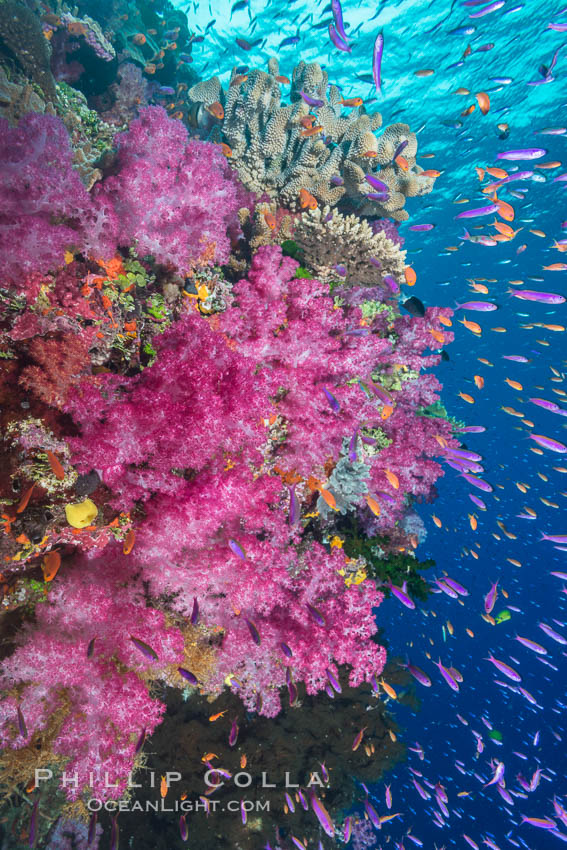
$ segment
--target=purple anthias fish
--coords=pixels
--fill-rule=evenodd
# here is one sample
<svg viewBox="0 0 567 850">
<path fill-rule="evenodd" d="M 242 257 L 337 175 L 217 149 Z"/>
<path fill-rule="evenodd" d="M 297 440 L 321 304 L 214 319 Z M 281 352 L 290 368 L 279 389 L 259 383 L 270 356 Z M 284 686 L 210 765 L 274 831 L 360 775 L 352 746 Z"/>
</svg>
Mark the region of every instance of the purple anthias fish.
<svg viewBox="0 0 567 850">
<path fill-rule="evenodd" d="M 526 171 L 516 172 L 506 177 L 499 180 L 494 185 L 497 187 L 499 187 L 510 182 L 518 180 L 528 179 L 534 175 L 533 171 L 528 170 Z"/>
<path fill-rule="evenodd" d="M 411 779 L 415 787 L 422 799 L 427 800 L 431 799 L 431 795 L 425 790 L 421 784 L 414 779 Z"/>
<path fill-rule="evenodd" d="M 505 4 L 505 0 L 496 0 L 492 3 L 476 12 L 469 14 L 469 18 L 479 18 L 491 13 L 501 8 Z"/>
<path fill-rule="evenodd" d="M 229 539 L 228 543 L 231 550 L 236 556 L 245 561 L 246 557 L 244 551 L 240 545 L 233 539 Z"/>
<path fill-rule="evenodd" d="M 191 615 L 190 620 L 191 625 L 197 625 L 199 618 L 199 608 L 198 601 L 196 597 L 194 597 L 193 602 L 193 607 Z"/>
<path fill-rule="evenodd" d="M 528 290 L 508 290 L 509 294 L 519 299 L 547 304 L 560 304 L 565 303 L 566 300 L 564 296 L 554 293 L 550 293 Z"/>
<path fill-rule="evenodd" d="M 384 38 L 382 33 L 379 33 L 374 44 L 373 53 L 372 70 L 376 91 L 379 95 L 381 92 L 381 66 L 384 44 Z"/>
<path fill-rule="evenodd" d="M 436 225 L 427 223 L 428 224 L 419 224 L 410 226 L 409 229 L 412 231 L 420 232 L 433 230 Z"/>
<path fill-rule="evenodd" d="M 147 644 L 139 639 L 132 636 L 130 636 L 130 639 L 136 648 L 147 658 L 156 661 L 158 660 L 158 656 L 154 649 Z"/>
<path fill-rule="evenodd" d="M 531 434 L 528 436 L 540 446 L 549 450 L 562 454 L 567 453 L 567 446 L 560 442 L 544 436 L 535 434 Z"/>
<path fill-rule="evenodd" d="M 430 687 L 432 683 L 430 677 L 423 671 L 418 667 L 409 663 L 403 665 L 417 681 L 421 684 L 426 687 Z"/>
<path fill-rule="evenodd" d="M 318 625 L 324 627 L 326 623 L 325 619 L 318 609 L 306 602 L 306 606 L 312 618 Z"/>
<path fill-rule="evenodd" d="M 329 814 L 324 806 L 312 790 L 310 796 L 310 800 L 312 808 L 323 829 L 330 837 L 334 837 L 335 833 L 334 825 Z"/>
<path fill-rule="evenodd" d="M 349 446 L 348 457 L 351 462 L 355 462 L 357 459 L 357 455 L 356 448 L 358 436 L 357 430 L 355 430 L 349 442 Z"/>
<path fill-rule="evenodd" d="M 388 200 L 389 196 L 389 192 L 373 192 L 365 194 L 369 200 L 373 200 L 379 202 Z"/>
<path fill-rule="evenodd" d="M 524 646 L 529 649 L 540 655 L 547 655 L 547 651 L 544 647 L 537 643 L 527 638 L 516 635 L 515 639 Z"/>
<path fill-rule="evenodd" d="M 302 90 L 300 90 L 299 94 L 305 102 L 310 106 L 316 107 L 320 107 L 324 105 L 324 100 L 314 98 L 308 95 Z"/>
<path fill-rule="evenodd" d="M 290 811 L 293 813 L 295 812 L 295 804 L 293 800 L 287 791 L 286 791 L 284 795 L 286 800 L 287 805 Z"/>
<path fill-rule="evenodd" d="M 403 140 L 398 146 L 396 149 L 392 158 L 392 161 L 395 161 L 398 156 L 400 156 L 408 144 L 408 140 Z"/>
<path fill-rule="evenodd" d="M 451 672 L 443 665 L 440 660 L 438 662 L 434 662 L 438 668 L 441 674 L 447 683 L 454 691 L 459 692 L 459 684 L 451 674 Z"/>
<path fill-rule="evenodd" d="M 370 174 L 366 174 L 365 177 L 366 181 L 374 188 L 384 193 L 389 192 L 389 188 L 387 184 Z"/>
<path fill-rule="evenodd" d="M 376 829 L 381 829 L 381 825 L 379 816 L 374 807 L 366 796 L 364 803 L 364 807 L 368 817 Z"/>
<path fill-rule="evenodd" d="M 540 542 L 544 541 L 549 541 L 554 543 L 563 544 L 567 544 L 567 535 L 547 535 L 543 533 L 541 539 L 540 537 Z"/>
<path fill-rule="evenodd" d="M 260 646 L 261 640 L 259 632 L 255 624 L 250 620 L 244 617 L 244 622 L 245 622 L 249 630 L 251 636 L 253 640 L 256 645 Z"/>
<path fill-rule="evenodd" d="M 463 458 L 469 460 L 475 461 L 479 461 L 483 460 L 483 457 L 477 453 L 472 452 L 468 450 L 464 449 L 453 448 L 449 447 L 446 451 L 457 457 Z"/>
<path fill-rule="evenodd" d="M 499 205 L 495 203 L 488 206 L 465 211 L 455 216 L 455 219 L 470 218 L 474 218 L 492 214 L 499 210 Z"/>
<path fill-rule="evenodd" d="M 391 275 L 387 275 L 383 277 L 383 282 L 386 283 L 389 288 L 393 294 L 397 294 L 400 290 L 399 286 L 395 279 Z"/>
<path fill-rule="evenodd" d="M 295 484 L 289 487 L 290 504 L 289 513 L 289 524 L 293 526 L 299 521 L 300 515 L 300 503 L 295 491 Z"/>
<path fill-rule="evenodd" d="M 529 398 L 528 401 L 551 412 L 556 412 L 560 410 L 559 406 L 554 402 L 539 398 Z"/>
<path fill-rule="evenodd" d="M 504 776 L 505 770 L 505 766 L 503 762 L 496 761 L 496 768 L 494 774 L 492 778 L 489 782 L 484 785 L 484 787 L 488 787 L 492 785 L 500 783 Z"/>
<path fill-rule="evenodd" d="M 516 362 L 525 363 L 531 362 L 525 356 L 517 355 L 502 355 L 502 358 L 505 359 Z"/>
<path fill-rule="evenodd" d="M 335 28 L 331 22 L 328 26 L 329 37 L 333 44 L 340 50 L 344 52 L 351 53 L 352 49 L 345 40 L 342 39 L 335 29 Z"/>
<path fill-rule="evenodd" d="M 459 477 L 463 477 L 468 483 L 486 492 L 493 492 L 493 487 L 489 483 L 481 479 L 469 474 L 465 473 L 461 473 Z"/>
<path fill-rule="evenodd" d="M 511 680 L 517 682 L 521 682 L 522 678 L 520 674 L 510 666 L 503 662 L 495 658 L 490 654 L 486 660 L 490 661 L 501 673 Z"/>
<path fill-rule="evenodd" d="M 498 581 L 491 585 L 490 591 L 486 594 L 484 601 L 484 608 L 486 614 L 490 614 L 494 607 L 498 594 Z"/>
<path fill-rule="evenodd" d="M 447 576 L 442 578 L 446 585 L 451 587 L 460 595 L 465 597 L 469 595 L 469 591 L 465 587 L 455 580 Z"/>
<path fill-rule="evenodd" d="M 338 413 L 340 409 L 340 405 L 336 398 L 325 388 L 322 389 L 325 394 L 334 413 Z"/>
<path fill-rule="evenodd" d="M 519 149 L 506 151 L 498 153 L 496 158 L 498 159 L 511 161 L 522 160 L 531 160 L 538 159 L 547 154 L 547 150 L 538 148 L 529 148 L 527 149 Z"/>
<path fill-rule="evenodd" d="M 342 693 L 342 689 L 340 684 L 338 680 L 332 671 L 328 668 L 326 668 L 326 673 L 328 678 L 331 685 L 338 694 Z"/>
<path fill-rule="evenodd" d="M 196 676 L 190 671 L 182 667 L 177 667 L 179 674 L 191 684 L 195 686 L 198 685 L 198 680 Z"/>
<path fill-rule="evenodd" d="M 539 628 L 549 637 L 558 643 L 562 645 L 567 645 L 567 638 L 561 635 L 545 623 L 539 623 Z"/>
<path fill-rule="evenodd" d="M 345 31 L 343 21 L 342 10 L 340 0 L 331 0 L 331 7 L 335 24 L 336 30 L 341 39 L 346 42 L 349 39 Z"/>
<path fill-rule="evenodd" d="M 457 429 L 462 433 L 482 433 L 486 432 L 486 428 L 483 426 L 467 426 Z"/>
<path fill-rule="evenodd" d="M 473 494 L 468 494 L 472 502 L 478 507 L 482 510 L 487 510 L 486 504 L 483 501 L 483 500 Z"/>
<path fill-rule="evenodd" d="M 230 731 L 228 741 L 230 747 L 235 746 L 238 738 L 239 728 L 236 719 L 234 719 Z"/>
<path fill-rule="evenodd" d="M 439 588 L 448 596 L 455 599 L 458 598 L 458 594 L 456 591 L 443 581 L 439 579 L 434 579 Z"/>
<path fill-rule="evenodd" d="M 463 309 L 467 310 L 483 312 L 487 312 L 494 311 L 498 309 L 498 305 L 494 304 L 490 302 L 480 301 L 469 301 L 461 304 L 457 303 L 455 307 L 456 310 Z"/>
<path fill-rule="evenodd" d="M 407 584 L 405 581 L 401 589 L 390 582 L 388 582 L 388 586 L 394 596 L 406 607 L 411 610 L 415 609 L 415 602 L 408 596 L 407 591 Z"/>
</svg>

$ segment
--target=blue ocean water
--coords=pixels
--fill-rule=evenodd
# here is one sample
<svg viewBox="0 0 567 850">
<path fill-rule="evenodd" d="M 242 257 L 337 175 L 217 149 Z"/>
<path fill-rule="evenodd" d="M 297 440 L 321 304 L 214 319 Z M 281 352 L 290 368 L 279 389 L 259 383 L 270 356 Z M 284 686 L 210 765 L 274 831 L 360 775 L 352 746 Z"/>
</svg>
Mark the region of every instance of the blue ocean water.
<svg viewBox="0 0 567 850">
<path fill-rule="evenodd" d="M 485 478 L 495 488 L 491 494 L 474 490 L 451 469 L 437 484 L 437 502 L 418 507 L 429 534 L 418 555 L 436 559 L 436 576 L 446 573 L 470 589 L 462 604 L 440 592 L 411 612 L 391 598 L 380 608 L 379 622 L 386 630 L 392 655 L 407 656 L 433 678 L 431 689 L 416 685 L 422 700 L 420 712 L 392 707 L 411 747 L 423 749 L 423 761 L 415 752 L 388 777 L 394 799 L 393 810 L 404 815 L 383 827 L 378 846 L 414 847 L 408 828 L 426 848 L 511 845 L 539 850 L 562 846 L 566 830 L 554 813 L 552 798 L 565 799 L 565 647 L 542 632 L 539 621 L 567 636 L 565 584 L 550 572 L 566 570 L 566 552 L 540 539 L 541 533 L 564 534 L 567 487 L 563 455 L 544 449 L 538 454 L 530 432 L 565 442 L 566 420 L 527 401 L 534 396 L 562 403 L 566 349 L 564 332 L 538 326 L 564 324 L 566 308 L 510 298 L 510 281 L 524 281 L 525 288 L 565 294 L 565 271 L 543 271 L 541 267 L 563 260 L 552 241 L 566 237 L 561 221 L 567 217 L 564 181 L 552 182 L 562 169 L 537 169 L 531 161 L 499 162 L 497 153 L 512 149 L 543 148 L 547 153 L 538 162 L 565 161 L 567 101 L 565 35 L 547 26 L 565 20 L 565 9 L 553 2 L 484 4 L 439 0 L 342 4 L 346 31 L 353 41 L 350 55 L 335 50 L 326 32 L 333 15 L 326 2 L 251 3 L 183 3 L 191 25 L 207 37 L 193 51 L 195 69 L 203 76 L 218 74 L 225 83 L 234 64 L 265 68 L 270 55 L 279 56 L 281 73 L 289 75 L 299 60 L 320 62 L 346 97 L 359 96 L 382 111 L 385 124 L 403 120 L 418 134 L 419 151 L 436 155 L 420 164 L 443 172 L 430 196 L 408 200 L 410 220 L 400 226 L 418 281 L 411 293 L 429 305 L 454 306 L 455 302 L 488 299 L 500 305 L 497 313 L 458 312 L 453 320 L 456 338 L 437 373 L 444 386 L 443 400 L 450 415 L 486 429 L 486 433 L 465 435 L 464 444 L 484 457 Z M 525 197 L 515 197 L 503 186 L 498 195 L 515 206 L 514 228 L 522 228 L 513 241 L 487 246 L 459 241 L 464 229 L 455 217 L 461 210 L 487 203 L 474 167 L 534 171 L 534 176 L 508 186 Z M 379 31 L 384 34 L 383 91 L 378 97 L 371 81 L 372 46 Z M 498 579 L 499 594 L 493 614 L 508 608 L 512 618 L 494 626 L 482 619 L 485 595 Z M 518 670 L 535 706 L 486 660 L 490 653 Z M 458 693 L 453 693 L 432 663 L 440 659 L 446 667 L 455 666 L 464 677 Z M 504 764 L 506 789 L 514 795 L 506 802 L 490 782 L 499 761 Z M 447 789 L 449 815 L 436 822 L 435 783 Z M 490 112 L 462 115 L 482 90 L 490 96 Z M 540 786 L 527 794 L 518 783 L 517 773 L 529 780 L 541 768 Z M 521 822 L 523 817 L 555 818 L 556 831 Z M 514 639 L 516 634 L 544 645 L 547 655 L 537 655 Z M 473 234 L 495 232 L 485 223 L 493 218 L 468 221 Z M 370 789 L 381 814 L 386 814 L 383 785 Z M 482 335 L 473 334 L 456 320 L 464 317 L 481 325 Z M 431 798 L 425 802 L 414 788 L 412 777 L 428 788 Z M 411 224 L 432 223 L 436 228 L 425 232 L 410 231 Z M 486 511 L 479 510 L 468 497 L 470 492 L 486 501 Z M 473 292 L 471 279 L 488 287 L 488 296 Z M 507 355 L 523 355 L 527 364 L 503 359 Z M 537 515 L 532 520 L 518 517 L 527 507 Z M 500 744 L 489 736 L 490 727 L 502 734 Z M 473 375 L 484 377 L 484 389 L 476 388 Z M 458 396 L 460 392 L 474 397 L 474 406 Z M 248 50 L 236 45 L 236 37 L 253 46 Z M 469 513 L 478 519 L 477 531 L 471 529 Z M 522 385 L 521 391 L 508 385 L 507 378 Z M 507 414 L 502 408 L 509 407 L 524 416 Z M 421 69 L 435 72 L 416 77 Z"/>
</svg>

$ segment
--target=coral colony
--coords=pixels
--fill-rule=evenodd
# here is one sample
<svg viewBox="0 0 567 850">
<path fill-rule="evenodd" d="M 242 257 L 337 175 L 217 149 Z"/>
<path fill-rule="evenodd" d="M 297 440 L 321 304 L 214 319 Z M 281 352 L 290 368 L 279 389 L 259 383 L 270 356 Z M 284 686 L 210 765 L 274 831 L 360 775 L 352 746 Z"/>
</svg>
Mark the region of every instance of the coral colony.
<svg viewBox="0 0 567 850">
<path fill-rule="evenodd" d="M 145 757 L 143 749 L 165 714 L 165 685 L 212 699 L 229 689 L 250 713 L 274 719 L 283 707 L 299 709 L 298 685 L 323 699 L 343 669 L 350 685 L 377 689 L 387 653 L 376 641 L 375 610 L 392 587 L 409 602 L 401 573 L 388 572 L 388 563 L 414 562 L 419 533 L 410 505 L 430 495 L 441 470 L 436 458 L 459 443 L 439 402 L 440 383 L 428 370 L 451 339 L 451 310 L 429 307 L 420 315 L 401 315 L 400 289 L 416 280 L 393 222 L 406 219 L 405 199 L 431 191 L 434 180 L 415 164 L 417 139 L 405 124 L 393 124 L 380 132 L 381 116 L 344 101 L 318 65 L 299 63 L 285 104 L 281 100 L 286 83 L 274 59 L 264 72 L 234 73 L 226 91 L 215 77 L 200 82 L 192 70 L 165 80 L 169 65 L 154 61 L 163 43 L 149 32 L 120 38 L 88 16 L 36 14 L 9 1 L 0 10 L 0 38 L 7 43 L 21 30 L 42 43 L 34 58 L 15 50 L 17 68 L 3 76 L 0 128 L 0 388 L 3 435 L 1 462 L 3 634 L 0 716 L 3 782 L 27 789 L 36 769 L 64 770 L 78 779 L 62 789 L 82 842 L 88 796 L 118 800 Z M 85 66 L 106 74 L 107 93 L 82 94 Z M 182 106 L 162 108 L 163 89 L 174 83 Z M 364 540 L 369 558 L 347 556 L 351 535 Z M 30 832 L 45 829 L 35 809 Z M 191 43 L 181 30 L 176 51 Z"/>
</svg>

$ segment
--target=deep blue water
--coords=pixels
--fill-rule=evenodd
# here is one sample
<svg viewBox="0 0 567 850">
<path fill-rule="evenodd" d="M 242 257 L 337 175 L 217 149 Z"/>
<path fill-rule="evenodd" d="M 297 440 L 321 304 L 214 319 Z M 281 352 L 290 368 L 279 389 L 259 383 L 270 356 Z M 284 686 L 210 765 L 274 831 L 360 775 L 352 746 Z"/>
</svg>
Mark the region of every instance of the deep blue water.
<svg viewBox="0 0 567 850">
<path fill-rule="evenodd" d="M 418 506 L 429 535 L 417 554 L 437 560 L 436 576 L 445 571 L 471 591 L 462 606 L 440 592 L 415 611 L 408 611 L 395 600 L 386 601 L 378 613 L 394 655 L 408 656 L 434 680 L 430 690 L 417 685 L 423 703 L 419 713 L 394 707 L 408 744 L 418 741 L 426 754 L 423 761 L 414 753 L 390 775 L 395 811 L 403 812 L 403 819 L 384 826 L 377 844 L 415 846 L 404 835 L 410 827 L 426 848 L 467 847 L 463 832 L 480 846 L 520 846 L 540 850 L 561 846 L 567 839 L 531 825 L 520 825 L 521 817 L 553 817 L 552 796 L 566 799 L 565 768 L 565 647 L 547 637 L 537 626 L 541 620 L 567 635 L 564 583 L 549 572 L 567 569 L 566 553 L 539 539 L 542 533 L 566 534 L 567 476 L 552 469 L 567 464 L 566 456 L 546 450 L 536 455 L 530 431 L 565 442 L 567 421 L 528 402 L 532 396 L 563 402 L 552 390 L 562 390 L 567 350 L 564 333 L 521 325 L 566 323 L 567 309 L 508 298 L 509 280 L 523 280 L 525 288 L 566 294 L 567 271 L 543 272 L 541 266 L 562 261 L 565 256 L 552 248 L 553 241 L 567 236 L 560 223 L 567 218 L 564 182 L 551 182 L 564 168 L 534 170 L 534 163 L 497 161 L 498 151 L 535 147 L 548 150 L 542 161 L 566 160 L 567 134 L 542 134 L 537 131 L 566 124 L 566 35 L 546 28 L 550 21 L 567 21 L 560 3 L 508 1 L 486 17 L 469 18 L 480 6 L 441 0 L 343 4 L 343 14 L 354 40 L 352 55 L 337 53 L 320 23 L 331 19 L 330 7 L 324 3 L 254 1 L 230 17 L 231 3 L 197 3 L 186 6 L 190 25 L 207 36 L 193 52 L 195 70 L 204 77 L 218 72 L 224 82 L 235 63 L 264 68 L 270 55 L 280 56 L 280 73 L 289 75 L 299 59 L 324 63 L 332 82 L 342 85 L 345 97 L 360 95 L 370 104 L 376 92 L 363 78 L 371 73 L 372 44 L 379 30 L 384 32 L 383 95 L 377 102 L 386 124 L 405 120 L 418 135 L 420 151 L 436 155 L 419 163 L 443 172 L 430 196 L 409 200 L 410 221 L 400 227 L 419 282 L 406 294 L 419 296 L 426 304 L 446 306 L 469 299 L 493 300 L 501 306 L 498 312 L 463 314 L 483 327 L 479 338 L 455 321 L 456 340 L 449 348 L 450 360 L 436 370 L 444 385 L 443 401 L 452 416 L 486 427 L 486 433 L 465 435 L 466 446 L 484 456 L 485 478 L 495 489 L 490 495 L 473 489 L 451 469 L 438 483 L 439 498 L 434 504 Z M 459 241 L 463 226 L 453 218 L 468 205 L 454 205 L 454 199 L 469 197 L 472 207 L 485 205 L 475 167 L 496 166 L 514 170 L 532 169 L 538 177 L 509 185 L 526 195 L 521 201 L 503 187 L 498 197 L 515 205 L 514 228 L 523 228 L 513 241 L 489 247 Z M 508 804 L 493 787 L 482 788 L 492 777 L 491 757 L 505 763 L 506 789 L 522 792 L 515 776 L 520 773 L 529 780 L 538 766 L 544 770 L 537 790 Z M 422 772 L 421 784 L 441 782 L 447 791 L 450 816 L 442 827 L 434 824 L 435 798 L 424 802 L 413 787 L 408 766 Z M 496 579 L 509 596 L 499 596 L 493 614 L 510 605 L 521 610 L 496 627 L 482 620 L 485 594 Z M 522 685 L 537 699 L 537 707 L 494 680 L 514 686 L 485 659 L 490 653 L 521 671 Z M 425 653 L 462 672 L 463 680 L 458 695 L 448 687 Z M 461 116 L 479 91 L 490 93 L 490 113 Z M 544 645 L 551 668 L 513 638 L 516 633 Z M 529 86 L 543 78 L 539 65 L 548 65 L 559 48 L 552 82 Z M 473 292 L 467 279 L 491 279 L 488 296 Z M 483 717 L 503 735 L 501 747 L 491 741 Z M 235 37 L 261 42 L 249 52 L 235 46 Z M 383 786 L 372 789 L 381 814 L 386 814 Z M 484 498 L 488 510 L 480 511 L 468 498 L 469 491 Z M 500 409 L 505 405 L 523 413 L 533 428 Z M 410 224 L 435 223 L 431 232 L 411 232 Z M 527 506 L 538 514 L 534 521 L 515 517 Z M 491 218 L 468 222 L 488 234 Z M 472 730 L 482 733 L 484 751 L 475 757 L 477 746 Z M 299 43 L 279 49 L 282 39 L 299 34 Z M 502 355 L 524 355 L 528 364 L 506 361 Z M 474 406 L 459 398 L 459 391 L 474 396 Z M 473 384 L 474 374 L 485 378 L 482 391 Z M 479 518 L 476 532 L 470 528 L 468 513 Z M 448 619 L 454 627 L 454 636 L 441 632 Z M 457 28 L 473 25 L 472 34 L 452 33 Z M 508 386 L 506 378 L 522 383 L 522 392 Z M 507 538 L 496 522 L 501 521 L 516 539 Z M 415 77 L 419 69 L 435 70 L 431 76 Z M 433 513 L 443 521 L 442 530 L 433 525 Z M 459 86 L 471 90 L 469 95 L 453 94 Z M 507 139 L 496 124 L 509 124 Z M 522 482 L 529 488 L 524 495 L 514 482 Z M 511 79 L 506 85 L 493 81 L 497 76 Z M 457 712 L 471 724 L 467 728 L 456 718 Z M 456 759 L 464 763 L 465 776 L 455 766 Z M 541 496 L 559 507 L 544 505 Z M 479 559 L 464 553 L 473 548 Z M 461 61 L 468 44 L 471 54 Z"/>
</svg>

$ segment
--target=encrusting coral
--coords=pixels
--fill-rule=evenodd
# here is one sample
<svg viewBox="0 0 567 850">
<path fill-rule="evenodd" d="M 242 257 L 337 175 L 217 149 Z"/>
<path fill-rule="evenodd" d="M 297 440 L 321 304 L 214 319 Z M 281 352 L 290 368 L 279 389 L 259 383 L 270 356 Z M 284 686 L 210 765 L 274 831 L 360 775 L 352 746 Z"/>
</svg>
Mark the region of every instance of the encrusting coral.
<svg viewBox="0 0 567 850">
<path fill-rule="evenodd" d="M 289 81 L 279 74 L 278 60 L 270 58 L 267 73 L 256 69 L 240 76 L 234 68 L 227 92 L 223 89 L 217 76 L 197 84 L 188 91 L 188 100 L 207 109 L 212 107 L 217 116 L 216 125 L 209 115 L 200 126 L 225 142 L 231 150 L 229 157 L 246 187 L 258 193 L 265 192 L 292 210 L 300 208 L 300 190 L 306 190 L 321 204 L 333 206 L 342 201 L 362 215 L 389 216 L 400 221 L 409 218 L 404 206 L 406 197 L 430 193 L 434 182 L 416 163 L 417 139 L 406 124 L 389 125 L 378 138 L 375 133 L 382 125 L 381 113 L 367 114 L 362 102 L 356 107 L 344 101 L 337 87 L 328 83 L 328 74 L 316 63 L 301 63 L 294 69 L 289 104 L 281 105 L 282 89 Z M 367 174 L 384 184 L 384 190 L 379 192 L 366 179 Z M 396 154 L 400 147 L 403 151 L 403 160 Z"/>
</svg>

